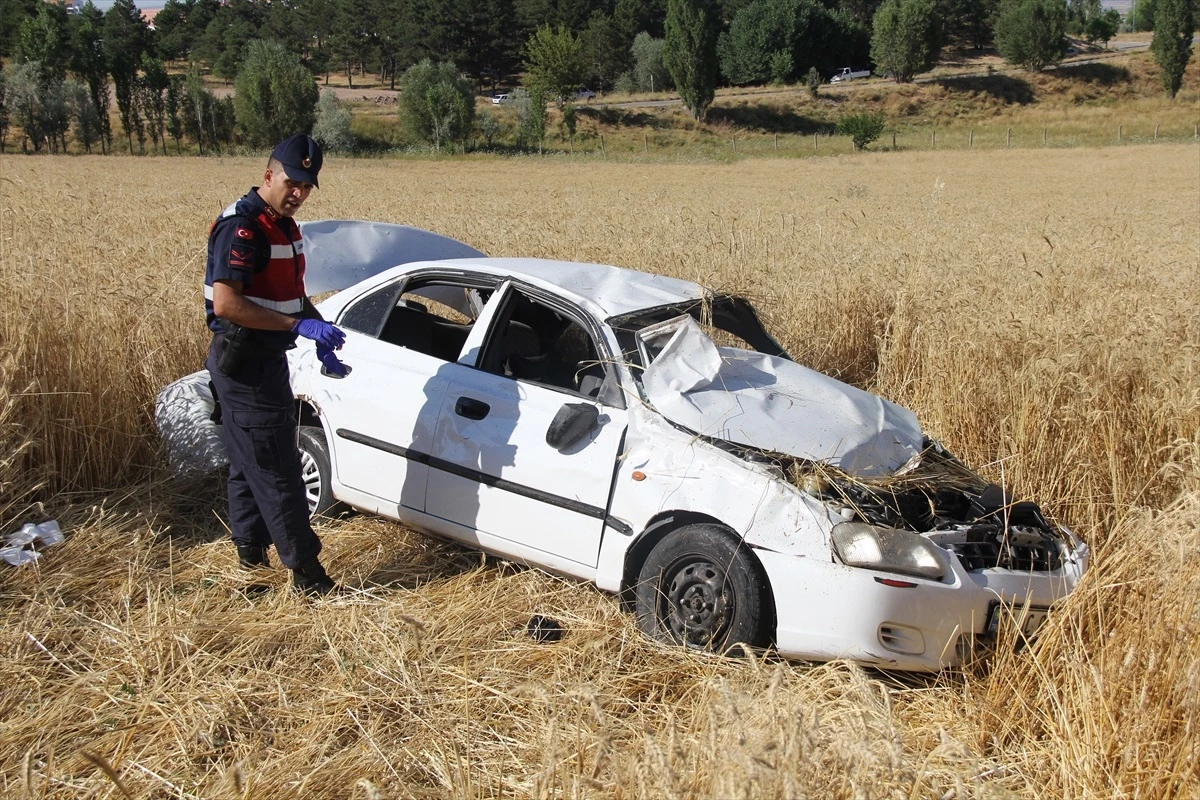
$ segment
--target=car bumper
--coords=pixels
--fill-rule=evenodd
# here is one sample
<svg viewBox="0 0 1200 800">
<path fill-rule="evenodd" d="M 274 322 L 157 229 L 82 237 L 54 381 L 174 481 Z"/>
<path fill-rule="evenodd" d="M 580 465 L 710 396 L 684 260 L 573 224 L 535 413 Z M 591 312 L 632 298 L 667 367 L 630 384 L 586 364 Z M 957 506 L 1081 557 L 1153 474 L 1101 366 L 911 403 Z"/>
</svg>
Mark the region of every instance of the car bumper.
<svg viewBox="0 0 1200 800">
<path fill-rule="evenodd" d="M 844 658 L 885 669 L 931 672 L 959 665 L 973 650 L 977 640 L 989 637 L 988 624 L 1010 613 L 1032 627 L 1046 610 L 1072 591 L 1087 568 L 1087 547 L 1079 542 L 1060 570 L 1044 573 L 1015 572 L 1001 569 L 967 572 L 956 563 L 944 581 L 932 581 L 765 551 L 756 551 L 771 584 L 776 606 L 776 646 L 780 654 L 792 658 L 826 660 Z"/>
</svg>

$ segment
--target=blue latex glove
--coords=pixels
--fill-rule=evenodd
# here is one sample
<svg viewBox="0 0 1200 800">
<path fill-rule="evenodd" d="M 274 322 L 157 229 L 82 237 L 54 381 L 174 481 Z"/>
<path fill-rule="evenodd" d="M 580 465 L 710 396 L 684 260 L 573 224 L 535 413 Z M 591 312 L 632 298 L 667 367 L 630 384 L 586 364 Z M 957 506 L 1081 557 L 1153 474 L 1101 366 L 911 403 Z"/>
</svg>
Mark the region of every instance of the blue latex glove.
<svg viewBox="0 0 1200 800">
<path fill-rule="evenodd" d="M 332 350 L 340 348 L 345 340 L 345 333 L 335 326 L 322 320 L 311 318 L 303 318 L 298 320 L 292 328 L 292 331 L 303 337 L 313 340 L 318 344 Z"/>
<path fill-rule="evenodd" d="M 349 369 L 344 363 L 340 361 L 331 348 L 318 343 L 316 349 L 318 358 L 329 373 L 337 377 L 344 377 L 349 374 Z"/>
</svg>

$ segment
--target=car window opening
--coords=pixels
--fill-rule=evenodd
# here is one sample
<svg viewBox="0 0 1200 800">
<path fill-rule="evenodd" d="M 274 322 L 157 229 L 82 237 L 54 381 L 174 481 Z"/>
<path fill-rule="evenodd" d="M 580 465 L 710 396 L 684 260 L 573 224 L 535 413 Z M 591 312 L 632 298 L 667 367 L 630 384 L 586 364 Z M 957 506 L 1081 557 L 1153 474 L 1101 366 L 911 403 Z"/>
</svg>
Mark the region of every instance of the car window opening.
<svg viewBox="0 0 1200 800">
<path fill-rule="evenodd" d="M 598 348 L 587 330 L 576 320 L 516 290 L 508 308 L 496 326 L 503 332 L 483 360 L 484 370 L 508 377 L 570 392 L 611 403 L 607 389 L 608 375 L 599 356 Z"/>
<path fill-rule="evenodd" d="M 444 279 L 402 285 L 398 284 L 383 288 L 360 300 L 346 311 L 340 323 L 346 327 L 370 335 L 390 344 L 409 349 L 448 362 L 457 361 L 479 311 L 493 291 L 458 285 Z"/>
</svg>

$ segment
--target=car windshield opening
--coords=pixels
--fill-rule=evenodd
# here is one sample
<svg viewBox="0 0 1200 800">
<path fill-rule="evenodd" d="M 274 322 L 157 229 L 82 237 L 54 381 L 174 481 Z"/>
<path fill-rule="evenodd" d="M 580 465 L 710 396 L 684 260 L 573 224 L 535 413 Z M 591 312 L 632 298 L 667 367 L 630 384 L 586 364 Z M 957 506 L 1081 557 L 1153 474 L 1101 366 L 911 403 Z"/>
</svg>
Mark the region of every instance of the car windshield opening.
<svg viewBox="0 0 1200 800">
<path fill-rule="evenodd" d="M 645 368 L 637 342 L 637 333 L 646 328 L 685 314 L 692 317 L 711 340 L 718 346 L 737 348 L 793 360 L 779 342 L 766 330 L 750 302 L 744 298 L 727 295 L 719 295 L 710 298 L 648 309 L 610 320 L 621 344 L 625 359 L 632 367 Z M 653 342 L 646 342 L 651 358 L 658 354 Z M 659 349 L 666 341 L 657 344 Z"/>
</svg>

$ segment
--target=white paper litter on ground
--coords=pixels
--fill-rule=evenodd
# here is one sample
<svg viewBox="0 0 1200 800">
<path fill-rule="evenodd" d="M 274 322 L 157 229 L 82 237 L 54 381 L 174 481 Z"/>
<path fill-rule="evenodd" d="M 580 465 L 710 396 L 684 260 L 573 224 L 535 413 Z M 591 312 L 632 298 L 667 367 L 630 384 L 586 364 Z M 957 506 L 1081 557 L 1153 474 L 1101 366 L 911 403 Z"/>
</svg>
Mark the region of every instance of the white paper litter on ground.
<svg viewBox="0 0 1200 800">
<path fill-rule="evenodd" d="M 36 562 L 43 554 L 31 546 L 38 542 L 43 546 L 51 546 L 62 542 L 66 538 L 56 520 L 50 520 L 42 523 L 27 523 L 18 530 L 8 535 L 4 547 L 0 547 L 0 559 L 15 566 Z"/>
</svg>

